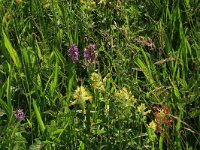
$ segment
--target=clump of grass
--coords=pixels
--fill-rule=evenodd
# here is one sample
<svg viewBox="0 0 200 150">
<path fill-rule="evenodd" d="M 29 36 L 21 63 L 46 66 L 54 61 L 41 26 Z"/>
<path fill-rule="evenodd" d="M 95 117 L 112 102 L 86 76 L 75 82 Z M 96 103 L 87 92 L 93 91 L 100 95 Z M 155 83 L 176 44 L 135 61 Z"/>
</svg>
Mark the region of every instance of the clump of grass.
<svg viewBox="0 0 200 150">
<path fill-rule="evenodd" d="M 198 149 L 200 144 L 199 97 L 199 73 L 200 67 L 199 40 L 199 22 L 198 18 L 199 8 L 197 1 L 178 0 L 170 1 L 159 1 L 153 0 L 149 2 L 113 0 L 109 1 L 103 0 L 98 1 L 86 0 L 75 1 L 39 0 L 29 1 L 17 0 L 15 1 L 0 1 L 0 20 L 1 24 L 0 43 L 0 139 L 0 149 L 136 149 Z"/>
</svg>

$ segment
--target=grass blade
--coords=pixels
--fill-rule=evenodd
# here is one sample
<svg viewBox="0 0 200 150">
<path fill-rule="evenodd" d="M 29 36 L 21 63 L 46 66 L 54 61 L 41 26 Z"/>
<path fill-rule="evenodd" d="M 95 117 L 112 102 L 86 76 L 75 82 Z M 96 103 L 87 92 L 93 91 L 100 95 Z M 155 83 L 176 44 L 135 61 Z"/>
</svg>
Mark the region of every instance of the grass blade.
<svg viewBox="0 0 200 150">
<path fill-rule="evenodd" d="M 21 68 L 21 65 L 20 60 L 17 53 L 13 47 L 12 46 L 12 45 L 10 41 L 3 30 L 2 30 L 4 42 L 4 44 L 9 53 L 9 54 L 17 68 Z"/>
<path fill-rule="evenodd" d="M 45 125 L 44 124 L 41 116 L 38 108 L 35 100 L 33 100 L 33 105 L 36 116 L 38 124 L 39 124 L 39 127 L 42 133 L 44 133 L 45 129 Z"/>
</svg>

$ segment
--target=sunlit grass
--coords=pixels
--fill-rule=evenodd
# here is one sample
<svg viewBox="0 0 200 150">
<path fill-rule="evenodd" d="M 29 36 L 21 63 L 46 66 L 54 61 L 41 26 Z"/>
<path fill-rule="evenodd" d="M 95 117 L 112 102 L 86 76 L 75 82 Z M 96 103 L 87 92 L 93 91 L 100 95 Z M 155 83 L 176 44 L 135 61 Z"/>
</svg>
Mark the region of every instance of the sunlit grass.
<svg viewBox="0 0 200 150">
<path fill-rule="evenodd" d="M 92 1 L 94 0 L 68 1 L 46 0 L 41 1 L 37 0 L 26 1 L 22 0 L 0 1 L 0 50 L 0 140 L 0 149 L 77 149 L 81 150 L 90 149 L 199 149 L 200 145 L 199 89 L 200 81 L 199 71 L 200 61 L 200 55 L 199 46 L 200 42 L 198 13 L 199 9 L 198 2 L 185 0 L 180 2 L 178 0 L 172 1 L 159 1 L 155 0 L 142 2 L 140 1 L 106 0 Z"/>
</svg>

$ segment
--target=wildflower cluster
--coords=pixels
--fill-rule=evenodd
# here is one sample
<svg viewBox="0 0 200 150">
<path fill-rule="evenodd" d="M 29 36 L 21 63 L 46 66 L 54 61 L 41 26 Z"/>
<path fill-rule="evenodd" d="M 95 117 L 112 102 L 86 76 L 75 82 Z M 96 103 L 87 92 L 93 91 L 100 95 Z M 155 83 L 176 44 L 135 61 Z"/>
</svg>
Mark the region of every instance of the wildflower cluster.
<svg viewBox="0 0 200 150">
<path fill-rule="evenodd" d="M 76 45 L 74 44 L 73 43 L 68 51 L 68 56 L 71 57 L 71 58 L 74 64 L 77 60 L 78 62 L 78 49 Z"/>
<path fill-rule="evenodd" d="M 94 66 L 97 62 L 97 51 L 94 49 L 96 49 L 94 44 L 89 44 L 87 48 L 85 48 L 84 53 L 84 57 L 86 61 L 86 64 L 84 65 L 89 66 L 89 64 L 94 64 Z"/>
<path fill-rule="evenodd" d="M 172 125 L 172 120 L 170 116 L 169 117 L 170 113 L 168 107 L 166 105 L 162 105 L 162 106 L 160 109 L 158 106 L 154 106 L 153 109 L 155 110 L 154 115 L 155 121 L 157 128 L 158 132 L 162 133 L 163 130 L 166 129 L 170 128 Z"/>
<path fill-rule="evenodd" d="M 150 113 L 151 113 L 151 110 L 147 110 L 146 112 L 146 107 L 144 103 L 143 103 L 137 107 L 138 112 L 144 116 L 145 116 Z"/>
<path fill-rule="evenodd" d="M 154 120 L 152 120 L 148 125 L 149 130 L 150 129 L 148 133 L 152 140 L 155 141 L 156 137 L 157 137 L 155 131 L 156 133 L 156 128 L 157 130 L 156 125 L 156 124 Z"/>
<path fill-rule="evenodd" d="M 84 86 L 80 86 L 79 88 L 78 86 L 73 95 L 73 97 L 74 101 L 69 104 L 69 106 L 78 105 L 85 111 L 85 103 L 86 101 L 90 101 L 91 102 L 93 97 L 91 95 L 85 88 Z"/>
<path fill-rule="evenodd" d="M 128 91 L 127 88 L 123 87 L 121 90 L 117 90 L 115 93 L 115 95 L 120 101 L 121 102 L 126 106 L 130 106 L 134 104 L 136 101 L 135 97 L 132 95 L 131 91 Z"/>
<path fill-rule="evenodd" d="M 17 120 L 19 121 L 23 120 L 25 116 L 23 110 L 24 109 L 19 109 L 15 111 L 14 110 L 14 115 Z"/>
<path fill-rule="evenodd" d="M 84 49 L 84 56 L 86 63 L 84 64 L 88 67 L 91 64 L 96 65 L 98 61 L 97 60 L 97 55 L 96 46 L 93 44 L 89 44 L 87 48 Z M 76 63 L 78 60 L 79 54 L 77 46 L 74 44 L 72 44 L 68 51 L 68 56 L 72 59 L 73 63 Z"/>
<path fill-rule="evenodd" d="M 103 82 L 101 75 L 97 73 L 93 72 L 95 73 L 92 73 L 90 78 L 92 82 L 92 87 L 95 89 L 99 90 L 101 92 L 105 92 L 104 80 Z"/>
<path fill-rule="evenodd" d="M 155 121 L 151 121 L 148 126 L 152 131 L 154 133 L 156 130 L 156 125 Z"/>
</svg>

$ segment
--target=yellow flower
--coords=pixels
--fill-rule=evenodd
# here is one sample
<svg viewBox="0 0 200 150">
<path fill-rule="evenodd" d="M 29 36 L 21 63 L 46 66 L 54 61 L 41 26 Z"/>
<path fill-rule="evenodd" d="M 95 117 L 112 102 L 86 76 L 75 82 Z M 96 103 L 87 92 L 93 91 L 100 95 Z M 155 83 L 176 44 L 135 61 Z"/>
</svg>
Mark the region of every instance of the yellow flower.
<svg viewBox="0 0 200 150">
<path fill-rule="evenodd" d="M 143 103 L 137 107 L 138 112 L 141 114 L 145 116 L 146 115 L 152 111 L 150 110 L 145 111 L 146 109 L 146 107 L 144 103 Z"/>
<path fill-rule="evenodd" d="M 122 90 L 120 90 L 116 91 L 115 96 L 122 102 L 127 106 L 129 106 L 131 103 L 135 103 L 136 101 L 135 97 L 134 97 L 130 91 L 129 91 L 124 87 L 123 86 Z"/>
<path fill-rule="evenodd" d="M 105 88 L 103 83 L 101 75 L 98 74 L 94 72 L 94 74 L 93 72 L 90 78 L 92 82 L 92 87 L 95 89 L 99 90 L 101 92 L 105 92 Z"/>
<path fill-rule="evenodd" d="M 69 105 L 69 106 L 78 105 L 76 104 L 80 105 L 81 108 L 84 108 L 85 107 L 85 103 L 86 101 L 90 101 L 90 102 L 92 101 L 92 97 L 88 91 L 82 86 L 79 87 L 78 86 L 73 95 L 73 99 L 75 99 L 75 101 L 71 102 Z"/>
<path fill-rule="evenodd" d="M 147 115 L 147 114 L 151 113 L 151 110 L 147 110 L 146 112 L 143 112 L 143 115 Z"/>
<path fill-rule="evenodd" d="M 130 94 L 126 88 L 124 87 L 123 86 L 122 90 L 117 91 L 115 94 L 115 96 L 122 100 L 128 100 L 130 96 Z"/>
<path fill-rule="evenodd" d="M 96 5 L 96 2 L 91 0 L 80 0 L 80 3 L 85 3 L 83 2 L 91 4 L 92 5 Z"/>
<path fill-rule="evenodd" d="M 154 133 L 156 130 L 156 123 L 153 121 L 151 121 L 148 126 Z"/>
<path fill-rule="evenodd" d="M 142 103 L 141 105 L 137 107 L 137 109 L 139 113 L 143 113 L 144 112 L 146 108 L 145 104 Z"/>
<path fill-rule="evenodd" d="M 106 0 L 100 0 L 98 4 L 104 4 L 105 5 L 106 4 Z"/>
</svg>

